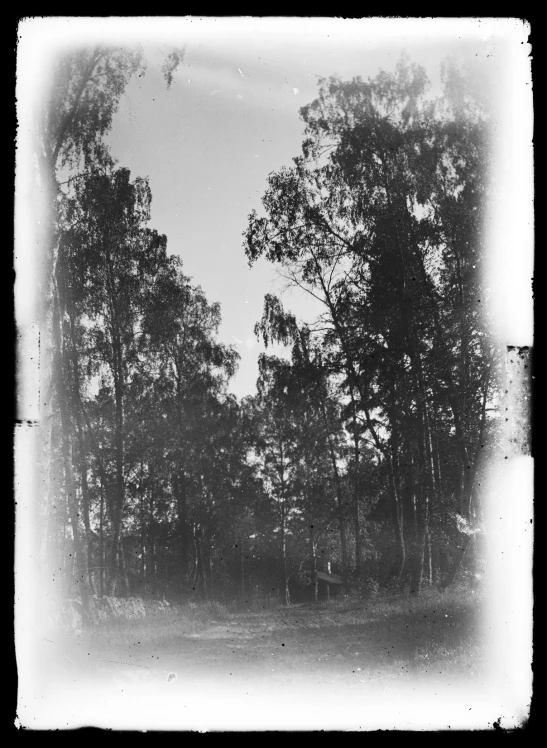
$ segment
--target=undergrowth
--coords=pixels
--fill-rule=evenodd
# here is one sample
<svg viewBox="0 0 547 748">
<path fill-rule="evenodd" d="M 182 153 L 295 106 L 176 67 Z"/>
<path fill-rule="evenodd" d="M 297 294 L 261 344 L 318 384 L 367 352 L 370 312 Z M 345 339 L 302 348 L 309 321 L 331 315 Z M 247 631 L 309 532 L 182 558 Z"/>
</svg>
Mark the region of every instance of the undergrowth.
<svg viewBox="0 0 547 748">
<path fill-rule="evenodd" d="M 127 642 L 136 640 L 143 644 L 158 642 L 175 637 L 187 636 L 201 632 L 212 624 L 228 620 L 230 616 L 226 607 L 217 601 L 210 601 L 201 603 L 188 603 L 180 606 L 172 613 L 137 619 L 116 618 L 102 623 L 98 626 L 86 629 L 79 637 L 80 642 L 96 646 L 109 647 L 117 647 Z"/>
<path fill-rule="evenodd" d="M 372 599 L 365 600 L 355 597 L 340 597 L 321 602 L 253 612 L 230 613 L 225 606 L 217 602 L 188 603 L 178 606 L 175 612 L 150 618 L 128 620 L 122 619 L 113 620 L 81 635 L 80 643 L 98 650 L 125 650 L 138 651 L 140 645 L 171 645 L 174 640 L 196 636 L 202 640 L 207 639 L 207 631 L 228 622 L 251 640 L 266 633 L 274 637 L 282 632 L 300 638 L 304 647 L 301 657 L 306 658 L 305 649 L 318 645 L 316 637 L 324 637 L 344 653 L 355 637 L 370 648 L 370 667 L 373 660 L 386 671 L 437 677 L 449 671 L 473 676 L 481 670 L 483 659 L 483 647 L 478 618 L 483 599 L 481 592 L 462 586 L 455 586 L 445 591 L 425 590 L 418 596 L 381 594 Z"/>
</svg>

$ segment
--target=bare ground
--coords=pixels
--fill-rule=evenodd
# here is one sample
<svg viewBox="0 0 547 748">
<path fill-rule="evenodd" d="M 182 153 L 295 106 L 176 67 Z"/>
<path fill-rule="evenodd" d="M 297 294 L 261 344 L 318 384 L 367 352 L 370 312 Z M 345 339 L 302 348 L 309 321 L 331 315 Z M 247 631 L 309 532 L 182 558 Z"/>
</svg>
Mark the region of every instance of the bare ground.
<svg viewBox="0 0 547 748">
<path fill-rule="evenodd" d="M 402 599 L 367 604 L 359 601 L 298 606 L 223 615 L 196 623 L 183 615 L 121 623 L 64 642 L 43 641 L 39 649 L 43 660 L 36 688 L 50 691 L 57 683 L 75 693 L 92 685 L 112 698 L 147 695 L 145 704 L 150 705 L 150 694 L 173 700 L 183 708 L 192 700 L 205 720 L 214 693 L 217 704 L 240 704 L 243 697 L 255 697 L 263 707 L 278 695 L 284 694 L 286 708 L 306 695 L 324 695 L 326 705 L 338 700 L 348 703 L 357 698 L 380 699 L 432 686 L 436 691 L 455 685 L 460 696 L 466 689 L 479 690 L 485 674 L 485 664 L 479 596 L 442 596 L 436 594 L 418 600 Z M 321 720 L 321 713 L 312 718 Z"/>
<path fill-rule="evenodd" d="M 364 679 L 454 675 L 474 677 L 481 673 L 482 653 L 480 630 L 480 605 L 475 601 L 429 599 L 418 602 L 404 600 L 368 606 L 362 602 L 298 606 L 225 615 L 225 620 L 213 620 L 197 625 L 178 618 L 128 622 L 65 642 L 55 653 L 57 669 L 81 679 L 94 674 L 107 678 L 126 677 L 131 681 L 164 678 L 165 682 L 188 678 L 202 680 L 246 677 L 267 682 L 277 679 L 288 681 L 311 681 L 330 684 L 336 680 L 349 686 Z"/>
</svg>

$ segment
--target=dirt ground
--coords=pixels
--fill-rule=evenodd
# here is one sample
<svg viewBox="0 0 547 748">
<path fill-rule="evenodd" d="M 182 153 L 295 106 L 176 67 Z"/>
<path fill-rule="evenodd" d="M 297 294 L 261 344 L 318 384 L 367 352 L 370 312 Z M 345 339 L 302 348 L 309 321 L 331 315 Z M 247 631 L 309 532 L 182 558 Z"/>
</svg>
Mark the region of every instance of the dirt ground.
<svg viewBox="0 0 547 748">
<path fill-rule="evenodd" d="M 438 694 L 450 691 L 458 699 L 471 689 L 480 689 L 485 677 L 479 606 L 462 603 L 447 604 L 441 607 L 433 602 L 428 605 L 389 605 L 369 608 L 363 604 L 340 606 L 307 605 L 227 615 L 224 620 L 212 620 L 191 633 L 178 621 L 134 622 L 116 630 L 62 641 L 43 641 L 39 648 L 42 659 L 34 685 L 34 698 L 52 699 L 55 692 L 74 699 L 71 713 L 75 721 L 81 699 L 90 700 L 92 692 L 101 696 L 94 719 L 101 724 L 100 712 L 113 703 L 131 705 L 133 717 L 123 725 L 136 727 L 146 710 L 152 730 L 156 719 L 164 726 L 167 716 L 182 719 L 189 706 L 195 720 L 228 727 L 235 718 L 258 729 L 274 729 L 290 716 L 307 714 L 310 724 L 328 724 L 331 711 L 345 724 L 339 706 L 343 704 L 349 720 L 357 705 L 367 704 L 369 718 L 376 714 L 381 724 L 380 709 L 400 696 L 408 707 L 424 688 Z M 380 711 L 369 711 L 377 701 Z M 141 703 L 142 709 L 135 711 L 136 703 Z"/>
</svg>

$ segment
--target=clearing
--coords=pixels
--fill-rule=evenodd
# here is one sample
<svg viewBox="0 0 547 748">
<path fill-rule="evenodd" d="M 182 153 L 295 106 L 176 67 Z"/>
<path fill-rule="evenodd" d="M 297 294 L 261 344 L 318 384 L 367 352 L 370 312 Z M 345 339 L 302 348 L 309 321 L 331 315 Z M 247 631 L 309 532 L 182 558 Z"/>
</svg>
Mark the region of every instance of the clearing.
<svg viewBox="0 0 547 748">
<path fill-rule="evenodd" d="M 476 593 L 441 595 L 433 592 L 417 599 L 401 598 L 370 603 L 346 600 L 229 614 L 220 606 L 209 608 L 205 618 L 197 605 L 185 613 L 105 625 L 95 632 L 56 642 L 43 639 L 39 647 L 41 663 L 33 683 L 35 698 L 45 699 L 71 695 L 71 719 L 87 723 L 80 705 L 99 693 L 101 704 L 89 724 L 112 725 L 113 713 L 100 712 L 116 703 L 114 724 L 136 727 L 143 719 L 146 730 L 183 720 L 186 725 L 203 724 L 209 728 L 245 726 L 257 729 L 281 727 L 298 714 L 307 726 L 345 725 L 358 704 L 369 706 L 368 716 L 381 720 L 381 707 L 398 699 L 408 706 L 426 689 L 446 700 L 447 688 L 456 700 L 485 687 L 485 660 L 482 636 L 480 596 Z"/>
</svg>

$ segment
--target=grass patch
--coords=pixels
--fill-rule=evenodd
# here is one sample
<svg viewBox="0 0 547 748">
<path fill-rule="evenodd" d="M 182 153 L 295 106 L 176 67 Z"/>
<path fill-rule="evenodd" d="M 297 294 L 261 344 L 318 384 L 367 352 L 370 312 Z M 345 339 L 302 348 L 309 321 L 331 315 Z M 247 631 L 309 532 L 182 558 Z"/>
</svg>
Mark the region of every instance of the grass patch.
<svg viewBox="0 0 547 748">
<path fill-rule="evenodd" d="M 135 619 L 118 618 L 109 620 L 91 628 L 86 629 L 78 638 L 81 645 L 97 648 L 116 649 L 135 642 L 145 645 L 199 633 L 214 623 L 226 621 L 231 617 L 224 605 L 215 601 L 200 603 L 189 603 L 185 605 L 178 606 L 173 612 Z"/>
<path fill-rule="evenodd" d="M 287 608 L 275 612 L 273 618 L 284 619 L 285 626 L 295 629 L 313 629 L 318 637 L 323 637 L 342 652 L 346 649 L 346 642 L 353 643 L 349 651 L 361 652 L 369 665 L 373 662 L 384 672 L 421 676 L 453 674 L 473 676 L 483 671 L 485 665 L 484 646 L 480 617 L 483 595 L 464 586 L 450 588 L 446 591 L 426 590 L 417 596 L 403 595 L 383 595 L 371 600 L 347 597 L 336 598 L 307 606 L 305 610 Z"/>
<path fill-rule="evenodd" d="M 273 672 L 305 677 L 316 675 L 335 678 L 392 678 L 444 679 L 448 677 L 472 678 L 480 673 L 484 662 L 481 628 L 478 622 L 482 596 L 463 588 L 455 587 L 443 593 L 433 590 L 424 591 L 420 596 L 380 596 L 369 601 L 356 598 L 333 599 L 315 604 L 297 605 L 268 610 L 231 613 L 220 603 L 189 603 L 177 607 L 174 613 L 142 619 L 116 619 L 82 634 L 79 640 L 80 653 L 93 652 L 97 661 L 126 663 L 148 668 L 175 660 L 181 668 L 194 667 L 197 673 L 208 672 L 247 672 L 251 662 L 257 673 L 269 678 Z"/>
</svg>

